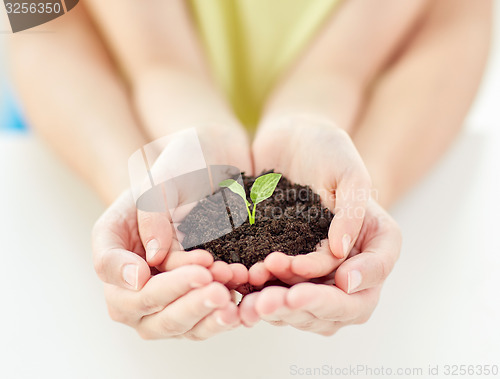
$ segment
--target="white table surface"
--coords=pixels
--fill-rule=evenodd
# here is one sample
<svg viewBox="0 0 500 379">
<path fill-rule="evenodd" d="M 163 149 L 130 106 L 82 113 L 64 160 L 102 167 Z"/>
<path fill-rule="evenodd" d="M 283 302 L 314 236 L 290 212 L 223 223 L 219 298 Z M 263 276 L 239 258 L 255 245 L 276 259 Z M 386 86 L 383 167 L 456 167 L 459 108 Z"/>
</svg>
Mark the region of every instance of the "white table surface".
<svg viewBox="0 0 500 379">
<path fill-rule="evenodd" d="M 404 248 L 399 262 L 388 280 L 379 305 L 371 320 L 365 325 L 346 328 L 330 339 L 285 328 L 275 328 L 262 324 L 250 330 L 242 329 L 200 343 L 177 341 L 144 342 L 130 328 L 109 321 L 100 285 L 91 265 L 89 232 L 94 221 L 104 209 L 90 191 L 37 140 L 29 136 L 2 136 L 0 143 L 0 234 L 2 256 L 0 267 L 0 377 L 48 377 L 113 378 L 235 378 L 284 378 L 291 377 L 290 364 L 306 367 L 330 364 L 339 367 L 362 364 L 378 367 L 426 367 L 430 364 L 500 364 L 500 307 L 498 296 L 500 285 L 500 248 L 497 215 L 500 210 L 499 197 L 500 189 L 497 165 L 500 160 L 498 137 L 485 131 L 466 131 L 436 169 L 393 212 L 404 232 Z"/>
<path fill-rule="evenodd" d="M 500 115 L 497 109 L 500 90 L 498 39 L 489 71 L 464 133 L 435 169 L 392 211 L 404 231 L 404 245 L 400 260 L 387 282 L 377 309 L 368 324 L 343 329 L 333 337 L 326 338 L 286 328 L 271 327 L 262 323 L 252 329 L 242 329 L 202 342 L 171 340 L 150 342 L 141 340 L 133 330 L 109 320 L 103 298 L 101 285 L 93 271 L 90 255 L 90 228 L 103 209 L 91 191 L 42 144 L 32 136 L 2 134 L 0 140 L 0 378 L 274 378 L 307 377 L 294 374 L 292 365 L 302 368 L 329 365 L 338 368 L 367 364 L 371 368 L 422 368 L 426 378 L 429 365 L 440 365 L 440 375 L 431 377 L 444 377 L 444 366 L 448 364 L 500 364 L 500 224 L 497 219 L 500 212 Z M 376 376 L 359 374 L 356 378 Z"/>
</svg>

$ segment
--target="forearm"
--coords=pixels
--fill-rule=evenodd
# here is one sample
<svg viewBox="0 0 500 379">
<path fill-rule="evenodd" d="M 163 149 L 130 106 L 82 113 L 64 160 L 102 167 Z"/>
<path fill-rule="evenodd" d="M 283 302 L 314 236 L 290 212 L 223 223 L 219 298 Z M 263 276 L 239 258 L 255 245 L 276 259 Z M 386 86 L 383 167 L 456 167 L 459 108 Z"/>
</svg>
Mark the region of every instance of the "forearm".
<svg viewBox="0 0 500 379">
<path fill-rule="evenodd" d="M 425 12 L 429 0 L 416 0 L 408 2 L 375 2 L 360 0 L 351 0 L 344 3 L 328 21 L 304 53 L 282 79 L 276 90 L 272 93 L 264 111 L 264 121 L 258 128 L 262 129 L 278 124 L 275 120 L 292 118 L 296 115 L 303 115 L 321 120 L 351 132 L 364 102 L 364 95 L 367 87 L 402 43 Z"/>
<path fill-rule="evenodd" d="M 212 81 L 209 70 L 185 1 L 181 0 L 158 1 L 154 3 L 154 7 L 145 7 L 143 2 L 115 0 L 102 1 L 96 0 L 89 0 L 87 4 L 92 15 L 98 26 L 103 38 L 110 47 L 123 72 L 131 91 L 133 103 L 142 126 L 150 139 L 156 139 L 186 127 L 196 127 L 201 134 L 205 133 L 213 139 L 227 140 L 225 145 L 229 146 L 234 139 L 245 140 L 246 135 L 227 103 Z M 120 9 L 121 17 L 108 18 L 115 9 Z"/>
<path fill-rule="evenodd" d="M 331 55 L 345 60 L 350 57 L 350 65 L 336 63 L 335 58 L 325 67 L 326 57 L 314 56 L 314 49 L 289 75 L 271 97 L 259 133 L 282 127 L 283 123 L 275 120 L 290 118 L 300 115 L 325 122 L 326 126 L 343 128 L 351 135 L 369 171 L 378 194 L 378 199 L 384 206 L 388 206 L 410 187 L 431 167 L 446 148 L 458 131 L 477 89 L 487 54 L 491 9 L 489 0 L 473 3 L 465 1 L 444 0 L 433 4 L 428 10 L 424 2 L 411 19 L 418 27 L 405 29 L 413 31 L 412 38 L 407 40 L 404 45 L 392 44 L 392 48 L 386 47 L 385 59 L 379 58 L 379 62 L 388 61 L 388 65 L 376 67 L 356 65 L 357 59 L 365 61 L 378 61 L 367 56 L 346 50 Z M 300 123 L 286 123 L 292 128 L 300 127 Z M 335 43 L 331 42 L 322 48 L 335 47 Z M 282 138 L 279 130 L 276 134 L 276 141 Z M 383 44 L 385 36 L 376 42 Z M 395 52 L 399 58 L 393 59 Z"/>
<path fill-rule="evenodd" d="M 287 120 L 293 121 L 296 117 L 306 117 L 335 127 L 339 127 L 350 133 L 353 129 L 356 118 L 363 103 L 363 85 L 347 77 L 330 72 L 310 73 L 305 72 L 294 74 L 276 90 L 267 105 L 262 122 L 259 128 L 260 132 L 278 125 L 289 124 Z"/>
<path fill-rule="evenodd" d="M 145 70 L 132 81 L 133 100 L 144 128 L 152 139 L 161 137 L 187 127 L 196 127 L 198 132 L 218 139 L 227 140 L 227 145 L 231 144 L 233 138 L 246 140 L 246 135 L 242 126 L 234 115 L 230 107 L 208 77 L 194 72 L 167 65 Z"/>
<path fill-rule="evenodd" d="M 471 6 L 463 1 L 455 2 L 441 2 L 433 9 L 431 14 L 398 60 L 379 81 L 368 102 L 367 108 L 353 135 L 353 139 L 370 172 L 381 203 L 387 207 L 420 179 L 442 154 L 459 131 L 478 87 L 488 52 L 491 17 L 489 1 L 478 2 Z M 454 18 L 453 11 L 458 13 Z"/>
<path fill-rule="evenodd" d="M 116 74 L 94 31 L 90 28 L 82 9 L 78 7 L 66 16 L 50 24 L 51 33 L 37 34 L 17 34 L 13 36 L 10 56 L 14 78 L 29 124 L 46 139 L 49 143 L 98 193 L 104 201 L 108 203 L 115 199 L 128 185 L 127 161 L 130 154 L 142 145 L 146 139 L 135 120 L 125 88 Z"/>
</svg>

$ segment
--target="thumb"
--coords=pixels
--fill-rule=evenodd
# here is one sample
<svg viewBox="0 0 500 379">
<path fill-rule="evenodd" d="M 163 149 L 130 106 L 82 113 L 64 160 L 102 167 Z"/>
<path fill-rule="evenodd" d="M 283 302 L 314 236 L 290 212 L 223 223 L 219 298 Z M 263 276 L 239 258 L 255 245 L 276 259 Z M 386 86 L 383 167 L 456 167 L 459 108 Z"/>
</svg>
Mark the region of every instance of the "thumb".
<svg viewBox="0 0 500 379">
<path fill-rule="evenodd" d="M 335 215 L 330 226 L 328 235 L 329 239 L 330 249 L 337 258 L 342 259 L 348 256 L 350 251 L 358 237 L 363 223 L 366 211 L 366 205 L 370 195 L 371 181 L 367 173 L 363 172 L 361 175 L 344 177 L 340 180 L 335 192 Z"/>
<path fill-rule="evenodd" d="M 208 251 L 200 250 L 195 250 L 188 252 L 184 251 L 180 245 L 174 230 L 174 226 L 169 211 L 149 212 L 138 209 L 137 212 L 139 234 L 146 253 L 146 260 L 150 266 L 156 267 L 162 271 L 168 271 L 180 266 L 194 264 L 206 267 L 210 267 L 213 262 L 213 257 Z M 175 218 L 178 213 L 174 213 Z M 194 205 L 191 205 L 188 209 Z"/>
<path fill-rule="evenodd" d="M 138 209 L 137 215 L 138 221 L 138 228 L 141 240 L 146 252 L 146 260 L 151 267 L 156 266 L 164 261 L 172 244 L 173 228 L 168 212 L 148 212 Z"/>
</svg>

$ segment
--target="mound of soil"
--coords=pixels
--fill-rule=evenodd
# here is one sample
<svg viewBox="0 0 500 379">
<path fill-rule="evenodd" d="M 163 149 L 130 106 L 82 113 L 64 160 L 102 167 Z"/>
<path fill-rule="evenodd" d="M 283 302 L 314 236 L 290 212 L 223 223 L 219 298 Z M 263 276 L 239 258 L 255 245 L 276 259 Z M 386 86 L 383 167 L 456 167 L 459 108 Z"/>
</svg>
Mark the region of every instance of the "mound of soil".
<svg viewBox="0 0 500 379">
<path fill-rule="evenodd" d="M 215 206 L 209 197 L 200 201 L 185 218 L 178 228 L 184 235 L 183 246 L 193 246 L 185 250 L 203 249 L 209 251 L 213 255 L 215 260 L 220 260 L 229 263 L 241 263 L 249 268 L 258 261 L 264 260 L 266 256 L 273 252 L 278 251 L 293 256 L 301 254 L 306 254 L 315 250 L 318 243 L 327 237 L 330 224 L 334 216 L 328 209 L 322 206 L 319 195 L 315 194 L 310 187 L 293 184 L 283 176 L 280 180 L 272 197 L 258 204 L 256 211 L 256 221 L 254 225 L 250 225 L 246 214 L 245 205 L 242 199 L 227 189 L 221 190 L 227 207 Z M 215 239 L 210 236 L 220 236 L 221 224 L 220 220 L 226 219 L 229 211 L 231 215 L 231 227 L 224 235 Z M 242 177 L 247 196 L 247 200 L 251 202 L 249 194 L 255 178 L 246 176 L 243 172 Z M 209 241 L 198 244 L 197 241 Z"/>
</svg>

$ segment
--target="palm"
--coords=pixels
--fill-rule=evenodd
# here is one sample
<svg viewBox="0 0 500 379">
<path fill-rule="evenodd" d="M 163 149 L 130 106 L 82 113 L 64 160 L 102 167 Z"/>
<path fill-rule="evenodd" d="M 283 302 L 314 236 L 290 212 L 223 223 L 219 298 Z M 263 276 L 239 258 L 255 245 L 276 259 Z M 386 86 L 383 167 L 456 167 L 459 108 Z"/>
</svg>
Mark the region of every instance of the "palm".
<svg viewBox="0 0 500 379">
<path fill-rule="evenodd" d="M 320 278 L 315 279 L 313 283 L 299 283 L 287 288 L 280 286 L 270 286 L 260 291 L 245 296 L 240 306 L 240 316 L 244 324 L 250 326 L 263 319 L 274 324 L 287 325 L 325 335 L 331 335 L 343 326 L 367 321 L 377 304 L 383 282 L 391 270 L 399 255 L 401 244 L 401 235 L 398 227 L 392 218 L 374 201 L 369 201 L 365 219 L 358 239 L 348 258 L 328 274 Z M 353 284 L 349 276 L 355 270 L 362 273 L 363 280 L 357 288 L 349 288 Z"/>
<path fill-rule="evenodd" d="M 177 207 L 163 205 L 161 209 L 170 208 L 170 212 L 152 212 L 138 211 L 138 230 L 143 244 L 148 252 L 148 243 L 153 239 L 159 241 L 157 250 L 154 255 L 145 254 L 149 265 L 155 267 L 160 271 L 169 271 L 187 264 L 196 264 L 209 267 L 215 280 L 225 284 L 231 289 L 248 281 L 248 270 L 241 264 L 228 264 L 220 261 L 214 262 L 211 254 L 204 250 L 196 250 L 186 253 L 182 246 L 182 233 L 178 231 L 177 227 L 194 205 L 193 200 L 185 201 L 185 199 L 199 198 L 204 189 L 200 187 L 196 179 L 190 180 L 181 188 L 166 192 L 173 195 L 170 199 L 175 198 Z M 158 155 L 149 173 L 155 182 L 162 183 L 171 171 L 188 173 L 193 171 L 193 167 L 201 168 L 213 165 L 231 165 L 248 172 L 251 167 L 249 149 L 240 135 L 237 139 L 239 143 L 222 140 L 209 135 L 187 133 L 178 139 L 174 136 Z M 164 203 L 165 196 L 158 196 L 159 202 Z"/>
<path fill-rule="evenodd" d="M 256 172 L 272 167 L 278 172 L 282 173 L 294 182 L 308 185 L 321 196 L 323 204 L 337 213 L 330 228 L 329 239 L 314 252 L 292 258 L 279 253 L 271 253 L 264 262 L 255 265 L 250 271 L 250 283 L 257 286 L 275 278 L 289 284 L 324 276 L 332 272 L 345 258 L 342 236 L 348 233 L 354 243 L 363 222 L 362 217 L 351 217 L 352 210 L 361 209 L 363 215 L 366 201 L 369 196 L 369 179 L 361 159 L 346 133 L 331 126 L 308 120 L 300 120 L 300 128 L 278 132 L 262 132 L 257 136 L 253 149 Z M 361 191 L 362 198 L 357 197 L 356 190 Z"/>
</svg>

